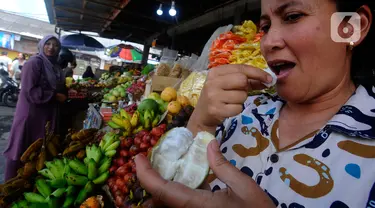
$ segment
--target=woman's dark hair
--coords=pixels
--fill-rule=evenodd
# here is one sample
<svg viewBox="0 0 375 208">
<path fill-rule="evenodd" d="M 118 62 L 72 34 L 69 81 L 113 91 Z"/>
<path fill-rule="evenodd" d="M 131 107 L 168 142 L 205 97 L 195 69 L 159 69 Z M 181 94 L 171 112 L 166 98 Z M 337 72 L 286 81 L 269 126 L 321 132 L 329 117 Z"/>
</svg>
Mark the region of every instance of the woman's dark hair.
<svg viewBox="0 0 375 208">
<path fill-rule="evenodd" d="M 351 69 L 351 76 L 355 84 L 368 84 L 375 85 L 375 67 L 374 56 L 372 52 L 375 47 L 375 0 L 334 0 L 336 3 L 338 12 L 356 12 L 361 6 L 366 5 L 370 8 L 373 15 L 373 21 L 369 32 L 364 40 L 361 44 L 357 46 L 353 49 L 353 53 Z"/>
</svg>

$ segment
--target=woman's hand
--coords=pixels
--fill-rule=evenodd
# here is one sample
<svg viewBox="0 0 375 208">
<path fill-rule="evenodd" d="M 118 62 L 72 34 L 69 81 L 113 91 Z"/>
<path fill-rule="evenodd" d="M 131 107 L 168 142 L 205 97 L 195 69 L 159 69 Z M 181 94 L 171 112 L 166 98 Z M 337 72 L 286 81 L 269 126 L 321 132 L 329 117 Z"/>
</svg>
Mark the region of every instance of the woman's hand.
<svg viewBox="0 0 375 208">
<path fill-rule="evenodd" d="M 219 125 L 227 118 L 237 115 L 242 112 L 243 104 L 247 99 L 249 90 L 258 90 L 266 88 L 262 83 L 272 83 L 272 77 L 263 70 L 249 66 L 243 65 L 225 65 L 210 69 L 209 73 L 205 84 L 196 107 L 187 127 L 195 134 L 199 131 L 206 130 L 204 131 L 214 132 L 217 126 Z"/>
<path fill-rule="evenodd" d="M 64 94 L 60 93 L 56 93 L 56 100 L 61 103 L 63 103 L 67 100 L 67 96 Z"/>
<path fill-rule="evenodd" d="M 214 140 L 208 145 L 207 154 L 210 165 L 210 167 L 218 178 L 227 185 L 228 188 L 212 193 L 211 191 L 201 190 L 193 190 L 181 184 L 164 180 L 151 166 L 146 157 L 141 154 L 136 157 L 135 159 L 137 171 L 137 176 L 145 190 L 153 196 L 153 201 L 160 202 L 172 208 L 193 208 L 197 207 L 204 208 L 225 208 L 229 207 L 234 208 L 241 208 L 245 207 L 252 208 L 276 208 L 272 201 L 268 196 L 255 182 L 252 178 L 243 173 L 224 159 L 219 149 L 218 141 Z"/>
</svg>

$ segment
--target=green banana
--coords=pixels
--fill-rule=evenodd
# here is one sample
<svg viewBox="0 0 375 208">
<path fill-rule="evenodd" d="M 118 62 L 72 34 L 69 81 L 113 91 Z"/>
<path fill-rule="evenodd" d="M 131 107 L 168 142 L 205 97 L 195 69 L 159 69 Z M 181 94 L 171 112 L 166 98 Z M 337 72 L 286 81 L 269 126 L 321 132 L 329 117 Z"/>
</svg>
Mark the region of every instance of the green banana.
<svg viewBox="0 0 375 208">
<path fill-rule="evenodd" d="M 27 201 L 31 203 L 44 203 L 46 202 L 45 197 L 44 197 L 41 195 L 36 193 L 28 192 L 29 193 L 24 193 L 24 196 Z"/>
<path fill-rule="evenodd" d="M 19 208 L 28 208 L 29 206 L 28 207 L 28 202 L 25 200 L 21 200 L 23 201 L 20 201 L 17 203 Z"/>
<path fill-rule="evenodd" d="M 88 182 L 88 178 L 84 176 L 77 175 L 70 173 L 66 175 L 66 180 L 68 184 L 68 185 L 83 186 Z"/>
<path fill-rule="evenodd" d="M 144 119 L 148 119 L 152 120 L 153 118 L 152 114 L 150 110 L 146 110 L 144 114 Z"/>
<path fill-rule="evenodd" d="M 112 121 L 110 121 L 107 123 L 108 125 L 109 126 L 113 129 L 120 129 L 123 127 L 118 125 Z"/>
<path fill-rule="evenodd" d="M 100 142 L 99 144 L 99 148 L 102 149 L 103 149 L 104 144 L 105 146 L 106 140 L 103 138 Z"/>
<path fill-rule="evenodd" d="M 152 128 L 156 127 L 160 120 L 161 115 L 160 117 L 160 115 L 156 115 L 156 116 L 152 122 Z"/>
<path fill-rule="evenodd" d="M 145 118 L 145 126 L 144 124 L 145 129 L 149 129 L 151 126 L 151 120 L 149 118 Z"/>
<path fill-rule="evenodd" d="M 60 174 L 57 167 L 56 166 L 53 162 L 54 161 L 47 161 L 49 162 L 45 162 L 46 167 L 49 169 L 52 174 L 53 174 L 54 178 L 60 178 L 57 176 L 60 176 Z"/>
<path fill-rule="evenodd" d="M 104 152 L 105 152 L 105 148 L 106 149 L 117 140 L 117 136 L 115 135 L 112 136 L 107 139 L 105 144 L 101 150 Z"/>
<path fill-rule="evenodd" d="M 47 180 L 48 184 L 53 188 L 61 188 L 65 187 L 66 184 L 66 180 L 64 179 L 54 179 L 52 180 Z"/>
<path fill-rule="evenodd" d="M 87 146 L 86 148 L 86 152 L 87 158 L 91 158 L 95 160 L 95 162 L 99 162 L 102 155 L 101 151 L 95 144 L 91 146 Z"/>
<path fill-rule="evenodd" d="M 150 111 L 151 119 L 155 118 L 155 114 L 154 110 L 152 110 Z"/>
<path fill-rule="evenodd" d="M 113 157 L 116 153 L 116 150 L 112 150 L 107 152 L 106 151 L 105 156 L 109 157 Z"/>
<path fill-rule="evenodd" d="M 55 190 L 51 195 L 52 196 L 59 198 L 66 192 L 66 188 L 59 188 Z"/>
<path fill-rule="evenodd" d="M 48 204 L 46 203 L 32 203 L 26 208 L 49 208 Z"/>
<path fill-rule="evenodd" d="M 74 186 L 68 186 L 68 188 L 66 190 L 66 195 L 69 196 L 75 193 L 76 191 L 76 187 Z"/>
<path fill-rule="evenodd" d="M 87 166 L 88 164 L 88 163 L 90 159 L 91 158 L 86 157 L 85 159 L 84 157 L 84 162 Z"/>
<path fill-rule="evenodd" d="M 44 179 L 38 179 L 37 181 L 36 179 L 36 184 L 35 184 L 37 189 L 41 195 L 45 196 L 43 197 L 48 197 L 51 193 L 52 191 L 50 187 L 49 187 Z"/>
<path fill-rule="evenodd" d="M 145 122 L 144 115 L 140 114 L 139 119 L 139 121 L 143 127 L 145 124 Z"/>
<path fill-rule="evenodd" d="M 55 179 L 54 175 L 52 173 L 49 169 L 46 168 L 41 170 L 37 173 L 39 173 L 43 176 L 47 178 L 53 180 L 51 179 Z"/>
<path fill-rule="evenodd" d="M 14 202 L 11 206 L 10 208 L 20 208 L 18 205 L 18 203 Z"/>
<path fill-rule="evenodd" d="M 94 159 L 91 158 L 88 163 L 88 179 L 91 180 L 95 179 L 97 175 L 97 170 L 98 172 L 96 165 L 97 165 Z"/>
<path fill-rule="evenodd" d="M 55 177 L 58 178 L 63 178 L 64 175 L 65 165 L 63 161 L 64 160 L 57 159 L 59 160 L 56 160 L 54 161 L 57 168 L 59 172 L 59 177 Z"/>
<path fill-rule="evenodd" d="M 115 150 L 119 147 L 121 142 L 119 141 L 117 141 L 115 142 L 106 148 L 105 151 L 106 152 L 113 150 Z"/>
<path fill-rule="evenodd" d="M 50 208 L 54 208 L 59 207 L 58 204 L 58 198 L 53 196 L 49 196 L 49 198 L 48 196 L 46 200 L 48 204 L 48 207 Z"/>
<path fill-rule="evenodd" d="M 93 183 L 96 185 L 102 184 L 108 179 L 109 175 L 109 171 L 106 171 L 97 178 L 93 180 Z"/>
<path fill-rule="evenodd" d="M 88 194 L 92 192 L 94 187 L 93 183 L 91 182 L 92 181 L 88 182 L 85 186 L 79 193 L 74 203 L 75 206 L 78 206 L 83 203 L 86 198 L 87 198 Z"/>
<path fill-rule="evenodd" d="M 65 200 L 63 204 L 63 208 L 68 208 L 72 206 L 70 205 L 73 205 L 75 198 L 75 196 L 70 196 L 68 195 Z"/>
<path fill-rule="evenodd" d="M 71 159 L 68 163 L 71 169 L 72 169 L 77 173 L 82 175 L 86 175 L 88 174 L 88 170 L 85 164 L 80 161 L 76 159 L 72 160 Z"/>
<path fill-rule="evenodd" d="M 111 165 L 112 158 L 111 160 L 111 158 L 107 158 L 101 165 L 98 170 L 99 174 L 101 174 L 108 170 Z"/>
</svg>

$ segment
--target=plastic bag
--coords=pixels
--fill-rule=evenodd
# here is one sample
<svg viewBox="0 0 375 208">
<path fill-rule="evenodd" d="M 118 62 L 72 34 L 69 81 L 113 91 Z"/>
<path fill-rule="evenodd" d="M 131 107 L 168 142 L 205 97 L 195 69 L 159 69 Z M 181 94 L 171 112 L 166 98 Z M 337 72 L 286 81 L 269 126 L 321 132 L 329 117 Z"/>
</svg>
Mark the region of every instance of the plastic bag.
<svg viewBox="0 0 375 208">
<path fill-rule="evenodd" d="M 193 72 L 182 82 L 178 91 L 178 94 L 186 97 L 189 98 L 191 104 L 195 107 L 197 103 L 202 90 L 206 80 L 208 71 L 202 71 L 200 72 Z"/>
<path fill-rule="evenodd" d="M 201 54 L 201 55 L 194 65 L 192 66 L 190 70 L 193 71 L 201 71 L 206 70 L 208 69 L 209 61 L 209 57 L 210 49 L 213 43 L 213 41 L 223 33 L 230 31 L 232 29 L 233 25 L 229 25 L 227 26 L 221 27 L 216 30 L 206 44 Z"/>
</svg>

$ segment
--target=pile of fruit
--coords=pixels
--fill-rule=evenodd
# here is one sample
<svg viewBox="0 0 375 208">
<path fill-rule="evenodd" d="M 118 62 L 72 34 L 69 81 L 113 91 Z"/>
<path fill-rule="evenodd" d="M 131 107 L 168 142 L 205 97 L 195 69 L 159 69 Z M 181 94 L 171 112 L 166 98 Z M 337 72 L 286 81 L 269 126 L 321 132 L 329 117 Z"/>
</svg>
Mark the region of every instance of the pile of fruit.
<svg viewBox="0 0 375 208">
<path fill-rule="evenodd" d="M 122 135 L 126 137 L 136 134 L 143 130 L 149 130 L 153 127 L 157 126 L 161 119 L 160 111 L 160 107 L 158 103 L 151 99 L 146 99 L 141 102 L 136 110 L 135 104 L 131 109 L 130 107 L 129 111 L 134 114 L 131 114 L 124 109 L 121 109 L 119 113 L 113 115 L 111 119 L 107 124 L 113 129 L 117 129 L 122 131 Z"/>
<path fill-rule="evenodd" d="M 133 157 L 138 154 L 143 154 L 146 156 L 158 142 L 160 138 L 166 131 L 166 124 L 162 124 L 154 128 L 150 131 L 143 130 L 139 132 L 132 137 L 122 137 L 120 148 L 117 152 L 117 154 L 110 169 L 112 176 L 108 179 L 107 183 L 110 191 L 117 207 L 124 208 L 131 207 L 131 205 L 138 205 L 142 203 L 148 196 L 146 192 L 142 188 L 137 180 L 136 175 L 136 167 L 134 162 Z"/>
<path fill-rule="evenodd" d="M 112 157 L 116 154 L 116 150 L 120 145 L 120 141 L 117 135 L 113 133 L 107 133 L 100 142 L 99 146 L 95 145 L 87 146 L 85 148 L 85 153 L 86 157 L 82 161 L 76 157 L 71 159 L 65 157 L 61 159 L 56 158 L 50 162 L 45 162 L 46 168 L 40 170 L 35 183 L 36 191 L 23 193 L 24 199 L 18 201 L 13 204 L 13 207 L 60 207 L 67 208 L 73 206 L 79 206 L 92 194 L 95 188 L 105 183 L 109 176 L 109 171 L 112 161 Z"/>
<path fill-rule="evenodd" d="M 57 155 L 61 146 L 59 136 L 55 135 L 50 130 L 50 123 L 48 122 L 46 126 L 46 133 L 44 138 L 39 138 L 32 144 L 28 148 L 23 154 L 20 159 L 23 165 L 17 172 L 17 176 L 9 180 L 4 184 L 0 184 L 0 207 L 5 207 L 4 205 L 10 202 L 12 202 L 20 196 L 22 195 L 22 193 L 31 189 L 33 185 L 32 182 L 35 177 L 40 170 L 44 168 L 45 162 L 51 159 Z"/>
<path fill-rule="evenodd" d="M 125 100 L 127 97 L 127 92 L 128 88 L 132 85 L 132 81 L 127 81 L 126 83 L 122 84 L 121 84 L 117 86 L 113 89 L 106 93 L 103 97 L 103 101 L 106 102 L 116 102 L 120 100 Z"/>
<path fill-rule="evenodd" d="M 134 102 L 135 101 L 139 101 L 144 93 L 145 91 L 146 83 L 141 80 L 136 80 L 138 81 L 134 82 L 133 83 L 127 90 L 128 93 L 132 94 Z"/>
</svg>

